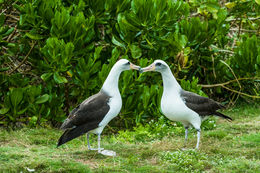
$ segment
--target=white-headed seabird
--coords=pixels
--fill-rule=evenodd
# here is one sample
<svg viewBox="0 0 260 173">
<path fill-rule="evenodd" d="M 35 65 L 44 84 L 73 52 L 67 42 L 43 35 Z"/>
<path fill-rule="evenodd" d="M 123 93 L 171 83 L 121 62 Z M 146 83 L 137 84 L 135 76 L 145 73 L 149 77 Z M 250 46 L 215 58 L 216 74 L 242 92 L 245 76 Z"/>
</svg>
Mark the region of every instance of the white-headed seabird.
<svg viewBox="0 0 260 173">
<path fill-rule="evenodd" d="M 224 118 L 228 120 L 232 120 L 231 118 L 217 111 L 218 109 L 225 108 L 221 104 L 211 99 L 197 95 L 197 94 L 183 90 L 173 75 L 168 65 L 164 61 L 160 60 L 156 60 L 150 65 L 140 70 L 141 72 L 154 71 L 160 72 L 162 76 L 163 82 L 163 93 L 161 101 L 161 109 L 163 114 L 172 121 L 176 121 L 180 122 L 184 125 L 185 129 L 185 141 L 187 141 L 188 131 L 189 126 L 193 126 L 197 131 L 197 139 L 196 150 L 199 146 L 200 136 L 200 131 L 201 131 L 200 127 L 202 122 L 207 116 L 212 115 L 218 116 Z"/>
<path fill-rule="evenodd" d="M 68 117 L 64 122 L 61 127 L 65 131 L 58 141 L 57 147 L 75 138 L 87 133 L 87 137 L 88 147 L 91 150 L 98 150 L 99 153 L 110 156 L 115 156 L 116 154 L 114 151 L 104 150 L 100 147 L 100 136 L 104 128 L 113 118 L 117 116 L 121 109 L 122 105 L 122 101 L 118 86 L 118 82 L 121 72 L 132 69 L 140 70 L 140 67 L 133 64 L 125 59 L 121 59 L 114 64 L 100 91 L 96 94 L 88 98 L 71 111 Z M 98 135 L 98 149 L 91 149 L 89 142 L 89 133 L 93 133 Z"/>
</svg>

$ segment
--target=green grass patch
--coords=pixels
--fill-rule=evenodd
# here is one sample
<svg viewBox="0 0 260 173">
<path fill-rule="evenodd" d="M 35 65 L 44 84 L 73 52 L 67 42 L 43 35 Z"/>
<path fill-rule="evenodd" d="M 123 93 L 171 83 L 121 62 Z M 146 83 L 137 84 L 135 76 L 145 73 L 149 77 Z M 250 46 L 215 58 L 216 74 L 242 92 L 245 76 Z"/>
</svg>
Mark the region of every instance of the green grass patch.
<svg viewBox="0 0 260 173">
<path fill-rule="evenodd" d="M 166 151 L 168 152 L 162 152 L 161 155 L 161 162 L 169 168 L 167 169 L 174 171 L 174 172 L 178 171 L 183 172 L 200 172 L 204 170 L 209 164 L 207 155 L 202 153 L 199 151 L 192 149 L 188 149 L 190 150 L 183 150 L 185 151 L 179 150 L 172 152 Z"/>
<path fill-rule="evenodd" d="M 257 134 L 250 134 L 244 135 L 241 137 L 243 141 L 252 142 L 252 143 L 256 143 L 260 144 L 260 133 L 255 133 Z"/>
<path fill-rule="evenodd" d="M 216 131 L 211 131 L 205 134 L 205 137 L 211 137 L 219 139 L 222 139 L 228 135 L 226 131 L 218 130 L 214 130 Z"/>
<path fill-rule="evenodd" d="M 58 139 L 62 133 L 60 130 L 48 128 L 33 128 L 35 129 L 24 128 L 20 130 L 12 131 L 0 130 L 0 172 L 28 172 L 29 169 L 35 172 L 119 172 L 125 173 L 128 172 L 150 172 L 154 173 L 185 172 L 259 172 L 260 168 L 260 153 L 259 149 L 260 137 L 260 117 L 259 119 L 260 109 L 251 109 L 248 105 L 242 108 L 234 108 L 234 110 L 227 110 L 224 112 L 234 118 L 234 122 L 229 122 L 219 118 L 210 119 L 204 124 L 205 128 L 202 132 L 200 150 L 194 150 L 196 143 L 196 130 L 190 130 L 189 137 L 186 145 L 184 141 L 184 129 L 180 124 L 168 121 L 162 117 L 158 122 L 152 122 L 144 126 L 140 125 L 132 131 L 125 130 L 120 131 L 116 134 L 102 135 L 101 140 L 101 145 L 106 149 L 117 151 L 117 157 L 107 157 L 99 154 L 95 151 L 88 151 L 86 143 L 86 136 L 84 135 L 56 149 L 56 144 Z M 97 147 L 97 135 L 91 135 L 91 146 Z"/>
</svg>

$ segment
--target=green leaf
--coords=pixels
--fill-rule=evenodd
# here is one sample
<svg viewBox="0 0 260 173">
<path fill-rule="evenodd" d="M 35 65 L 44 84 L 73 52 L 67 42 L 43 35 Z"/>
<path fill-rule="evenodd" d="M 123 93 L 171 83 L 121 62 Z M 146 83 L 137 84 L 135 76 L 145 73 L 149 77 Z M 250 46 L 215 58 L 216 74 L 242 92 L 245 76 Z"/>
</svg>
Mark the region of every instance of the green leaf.
<svg viewBox="0 0 260 173">
<path fill-rule="evenodd" d="M 23 113 L 27 110 L 27 106 L 25 109 L 19 111 L 17 114 L 22 115 L 20 114 L 25 114 Z"/>
<path fill-rule="evenodd" d="M 112 51 L 112 55 L 111 59 L 114 60 L 118 60 L 118 58 L 119 58 L 121 53 L 120 48 L 115 47 Z"/>
<path fill-rule="evenodd" d="M 21 27 L 24 23 L 25 21 L 25 15 L 20 15 L 19 25 L 20 23 Z"/>
<path fill-rule="evenodd" d="M 6 114 L 9 119 L 14 122 L 15 121 L 15 117 L 9 114 Z"/>
<path fill-rule="evenodd" d="M 30 38 L 34 40 L 40 40 L 44 38 L 44 36 L 38 34 L 32 33 L 26 33 L 25 35 Z"/>
<path fill-rule="evenodd" d="M 41 75 L 41 79 L 45 81 L 46 81 L 54 74 L 52 73 L 43 73 L 45 74 Z"/>
<path fill-rule="evenodd" d="M 1 27 L 4 23 L 5 22 L 5 18 L 4 14 L 1 14 L 0 17 L 0 25 Z"/>
<path fill-rule="evenodd" d="M 2 35 L 5 36 L 6 36 L 10 34 L 14 31 L 14 28 L 11 28 L 9 29 L 8 30 L 5 34 Z"/>
<path fill-rule="evenodd" d="M 188 41 L 187 37 L 185 35 L 181 35 L 179 38 L 179 43 L 182 48 L 186 48 L 185 47 Z"/>
<path fill-rule="evenodd" d="M 260 0 L 255 0 L 255 1 L 259 6 L 260 4 Z"/>
<path fill-rule="evenodd" d="M 2 67 L 4 68 L 0 68 L 0 72 L 2 72 L 6 71 L 10 69 L 9 67 Z"/>
<path fill-rule="evenodd" d="M 131 54 L 133 58 L 137 58 L 136 59 L 141 57 L 142 55 L 142 51 L 137 45 L 131 44 L 133 45 L 130 45 Z"/>
<path fill-rule="evenodd" d="M 30 122 L 28 122 L 32 125 L 35 125 L 37 121 L 38 118 L 36 116 L 32 116 L 34 117 L 31 117 Z"/>
<path fill-rule="evenodd" d="M 8 43 L 7 47 L 12 48 L 13 48 L 17 45 L 13 43 L 12 43 Z"/>
<path fill-rule="evenodd" d="M 101 46 L 95 48 L 94 56 L 94 60 L 95 62 L 98 58 L 99 59 L 101 51 L 102 51 L 103 47 Z"/>
<path fill-rule="evenodd" d="M 62 57 L 61 57 L 63 60 L 64 64 L 68 64 L 69 63 L 71 58 L 73 55 L 74 46 L 73 43 L 70 42 L 66 44 L 65 47 L 64 51 L 62 51 Z"/>
<path fill-rule="evenodd" d="M 114 36 L 112 38 L 112 43 L 120 47 L 126 48 L 125 47 L 125 45 L 119 41 L 119 39 Z"/>
<path fill-rule="evenodd" d="M 260 65 L 260 51 L 258 51 L 259 53 L 256 60 L 258 65 Z"/>
<path fill-rule="evenodd" d="M 217 20 L 219 25 L 221 25 L 221 22 L 224 22 L 226 18 L 228 13 L 226 9 L 220 9 L 217 14 Z"/>
<path fill-rule="evenodd" d="M 35 103 L 37 104 L 41 104 L 47 102 L 49 99 L 49 95 L 47 94 L 45 94 L 37 98 Z"/>
<path fill-rule="evenodd" d="M 5 125 L 9 123 L 6 121 L 0 121 L 0 124 L 4 124 Z"/>
<path fill-rule="evenodd" d="M 13 108 L 15 108 L 19 105 L 23 98 L 23 92 L 22 88 L 16 88 L 12 89 L 10 94 L 10 98 Z"/>
<path fill-rule="evenodd" d="M 9 108 L 4 108 L 0 109 L 0 114 L 6 114 L 9 110 Z"/>
<path fill-rule="evenodd" d="M 67 83 L 68 82 L 66 78 L 62 76 L 59 75 L 58 72 L 55 72 L 54 75 L 54 79 L 58 84 Z"/>
<path fill-rule="evenodd" d="M 230 9 L 236 6 L 236 2 L 229 2 L 225 3 L 225 6 Z"/>
<path fill-rule="evenodd" d="M 0 33 L 1 35 L 7 32 L 9 28 L 8 26 L 2 26 L 4 27 L 0 27 Z"/>
</svg>

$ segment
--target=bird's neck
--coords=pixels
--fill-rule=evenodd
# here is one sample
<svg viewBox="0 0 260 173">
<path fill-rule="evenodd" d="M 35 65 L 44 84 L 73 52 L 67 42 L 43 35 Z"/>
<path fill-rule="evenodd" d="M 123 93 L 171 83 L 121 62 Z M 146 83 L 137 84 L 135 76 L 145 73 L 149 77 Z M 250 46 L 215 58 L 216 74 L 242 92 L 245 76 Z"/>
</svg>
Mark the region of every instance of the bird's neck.
<svg viewBox="0 0 260 173">
<path fill-rule="evenodd" d="M 177 81 L 169 68 L 161 73 L 163 81 L 163 85 L 164 89 L 163 94 L 167 94 L 167 92 L 174 92 L 179 93 L 181 89 L 181 87 Z"/>
<path fill-rule="evenodd" d="M 118 83 L 120 75 L 122 71 L 116 67 L 114 65 L 111 70 L 106 79 L 102 87 L 102 90 L 106 92 L 107 93 L 112 97 L 119 94 L 120 95 L 118 87 Z"/>
</svg>

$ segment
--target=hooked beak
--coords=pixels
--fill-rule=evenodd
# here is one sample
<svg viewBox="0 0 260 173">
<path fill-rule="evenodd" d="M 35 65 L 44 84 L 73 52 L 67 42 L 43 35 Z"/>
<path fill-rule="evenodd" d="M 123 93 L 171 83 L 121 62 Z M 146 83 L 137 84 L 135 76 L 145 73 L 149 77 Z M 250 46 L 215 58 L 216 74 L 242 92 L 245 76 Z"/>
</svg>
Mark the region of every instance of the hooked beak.
<svg viewBox="0 0 260 173">
<path fill-rule="evenodd" d="M 134 64 L 130 63 L 130 69 L 136 70 L 140 71 L 141 67 Z"/>
<path fill-rule="evenodd" d="M 141 68 L 140 71 L 141 73 L 149 71 L 154 71 L 155 69 L 155 65 L 153 62 L 152 64 L 144 68 Z"/>
</svg>

